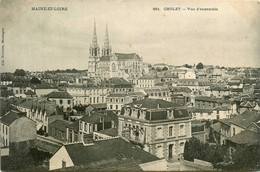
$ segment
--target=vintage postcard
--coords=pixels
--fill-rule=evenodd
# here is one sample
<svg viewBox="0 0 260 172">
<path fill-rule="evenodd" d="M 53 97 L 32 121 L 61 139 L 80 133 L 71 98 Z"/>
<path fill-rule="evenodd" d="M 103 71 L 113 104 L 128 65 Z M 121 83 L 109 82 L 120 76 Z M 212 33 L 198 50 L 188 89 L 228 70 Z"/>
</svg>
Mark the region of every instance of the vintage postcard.
<svg viewBox="0 0 260 172">
<path fill-rule="evenodd" d="M 169 171 L 260 170 L 260 0 L 163 0 L 104 0 L 100 1 L 90 0 L 0 0 L 1 87 L 0 100 L 0 139 L 1 171 L 51 171 L 55 170 L 70 171 Z"/>
</svg>

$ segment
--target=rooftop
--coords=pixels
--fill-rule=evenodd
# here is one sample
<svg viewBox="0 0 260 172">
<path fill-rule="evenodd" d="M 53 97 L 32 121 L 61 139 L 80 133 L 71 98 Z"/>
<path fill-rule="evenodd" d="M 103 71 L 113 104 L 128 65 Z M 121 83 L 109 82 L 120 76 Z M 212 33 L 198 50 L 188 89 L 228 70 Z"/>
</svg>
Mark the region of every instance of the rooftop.
<svg viewBox="0 0 260 172">
<path fill-rule="evenodd" d="M 50 126 L 48 127 L 54 127 L 52 128 L 59 129 L 61 131 L 66 131 L 66 128 L 69 127 L 72 122 L 71 122 L 64 120 L 56 120 L 48 125 Z"/>
<path fill-rule="evenodd" d="M 139 108 L 156 109 L 158 109 L 159 106 L 160 110 L 162 108 L 168 108 L 177 107 L 181 106 L 172 102 L 167 101 L 160 99 L 154 99 L 148 98 L 146 99 L 135 101 L 126 105 L 134 107 L 136 104 L 138 107 Z"/>
<path fill-rule="evenodd" d="M 26 117 L 26 113 L 13 110 L 12 110 L 6 114 L 1 118 L 0 117 L 0 122 L 4 124 L 9 126 L 9 125 L 17 119 L 21 117 Z"/>
<path fill-rule="evenodd" d="M 260 133 L 254 132 L 250 130 L 247 130 L 247 129 L 243 131 L 238 134 L 233 136 L 230 138 L 227 139 L 234 143 L 241 144 L 257 144 L 255 143 L 259 144 L 260 142 Z"/>
<path fill-rule="evenodd" d="M 46 96 L 49 98 L 53 98 L 64 99 L 72 99 L 73 97 L 66 91 L 54 91 L 50 93 Z"/>
<path fill-rule="evenodd" d="M 90 163 L 95 162 L 117 158 L 124 157 L 128 158 L 132 158 L 136 161 L 139 161 L 140 163 L 144 163 L 152 161 L 158 160 L 158 158 L 145 151 L 141 149 L 129 142 L 121 138 L 113 138 L 115 139 L 111 139 L 96 141 L 95 140 L 94 145 L 85 146 L 81 143 L 72 144 L 64 145 L 64 146 L 73 162 L 75 166 L 78 166 Z"/>
<path fill-rule="evenodd" d="M 102 131 L 97 131 L 97 133 L 99 133 L 114 137 L 117 136 L 118 136 L 118 129 L 116 128 L 108 128 L 110 129 L 100 130 Z"/>
<path fill-rule="evenodd" d="M 247 128 L 252 122 L 256 122 L 260 120 L 260 113 L 256 111 L 252 111 L 246 110 L 246 111 L 239 115 L 231 119 L 230 122 L 231 123 L 238 125 L 242 127 Z"/>
</svg>

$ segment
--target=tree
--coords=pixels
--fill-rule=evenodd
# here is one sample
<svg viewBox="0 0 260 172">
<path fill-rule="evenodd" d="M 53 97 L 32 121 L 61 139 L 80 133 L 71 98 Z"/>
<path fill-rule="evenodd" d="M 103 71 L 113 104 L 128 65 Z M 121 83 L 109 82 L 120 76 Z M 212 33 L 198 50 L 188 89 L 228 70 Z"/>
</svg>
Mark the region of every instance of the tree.
<svg viewBox="0 0 260 172">
<path fill-rule="evenodd" d="M 38 78 L 34 77 L 30 80 L 31 85 L 32 84 L 41 84 L 41 82 Z"/>
<path fill-rule="evenodd" d="M 187 68 L 192 68 L 192 65 L 184 64 L 186 65 L 182 65 Z"/>
<path fill-rule="evenodd" d="M 200 142 L 197 138 L 193 137 L 190 140 L 185 143 L 184 154 L 184 159 L 189 161 L 193 161 L 195 158 L 213 163 L 213 165 L 224 160 L 225 154 L 227 151 L 226 152 L 226 147 L 218 145 L 210 145 L 207 143 L 203 144 L 205 143 Z"/>
<path fill-rule="evenodd" d="M 162 70 L 163 71 L 165 71 L 169 69 L 167 67 L 163 67 Z"/>
<path fill-rule="evenodd" d="M 256 145 L 250 145 L 237 147 L 233 154 L 232 155 L 233 167 L 231 168 L 235 169 L 246 170 L 250 170 L 259 169 L 260 167 L 260 145 L 258 144 L 254 144 Z"/>
<path fill-rule="evenodd" d="M 22 69 L 16 69 L 14 73 L 15 76 L 25 76 L 26 74 L 24 70 Z"/>
<path fill-rule="evenodd" d="M 204 67 L 205 66 L 201 63 L 198 63 L 196 67 L 198 69 L 203 69 Z"/>
</svg>

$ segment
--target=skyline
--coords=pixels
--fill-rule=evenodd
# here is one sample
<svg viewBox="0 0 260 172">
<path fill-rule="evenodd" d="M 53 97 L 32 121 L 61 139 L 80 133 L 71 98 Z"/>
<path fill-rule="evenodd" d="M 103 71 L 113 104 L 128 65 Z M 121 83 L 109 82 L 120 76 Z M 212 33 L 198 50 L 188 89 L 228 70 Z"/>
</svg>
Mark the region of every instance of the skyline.
<svg viewBox="0 0 260 172">
<path fill-rule="evenodd" d="M 5 65 L 0 72 L 13 71 L 16 69 L 21 69 L 33 71 L 37 71 L 75 68 L 80 70 L 87 69 L 89 51 L 89 47 L 92 40 L 94 21 L 96 21 L 97 37 L 100 49 L 105 39 L 106 23 L 108 24 L 109 38 L 113 53 L 136 53 L 142 57 L 145 62 L 154 64 L 157 63 L 164 63 L 178 66 L 186 64 L 191 65 L 201 63 L 208 65 L 231 67 L 260 67 L 259 48 L 259 19 L 257 16 L 259 9 L 253 8 L 254 2 L 239 3 L 231 2 L 225 2 L 217 3 L 217 1 L 207 2 L 198 1 L 194 2 L 180 1 L 168 1 L 160 2 L 152 1 L 148 5 L 147 1 L 142 1 L 137 5 L 137 1 L 105 1 L 101 2 L 87 1 L 75 1 L 75 3 L 71 3 L 63 1 L 38 1 L 34 2 L 30 0 L 23 4 L 20 2 L 16 4 L 12 2 L 2 1 L 3 7 L 8 7 L 3 12 L 4 16 L 1 20 L 5 30 Z M 215 12 L 201 12 L 181 11 L 183 12 L 164 11 L 163 8 L 168 6 L 195 7 L 215 7 L 219 10 Z M 32 11 L 31 7 L 51 6 L 69 7 L 67 12 L 58 12 Z M 8 16 L 8 8 L 18 9 Z M 152 11 L 153 7 L 159 7 L 162 11 Z M 24 8 L 18 8 L 20 4 Z M 241 10 L 241 6 L 243 6 L 245 10 Z"/>
</svg>

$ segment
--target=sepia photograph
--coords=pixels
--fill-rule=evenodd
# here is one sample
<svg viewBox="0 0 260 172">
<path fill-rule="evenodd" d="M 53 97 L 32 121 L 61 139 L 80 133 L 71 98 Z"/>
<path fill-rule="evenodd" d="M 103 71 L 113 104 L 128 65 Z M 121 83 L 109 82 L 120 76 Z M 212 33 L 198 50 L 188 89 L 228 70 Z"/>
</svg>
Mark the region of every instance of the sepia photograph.
<svg viewBox="0 0 260 172">
<path fill-rule="evenodd" d="M 72 1 L 62 0 L 0 0 L 1 59 L 0 76 L 0 171 L 182 171 L 260 171 L 260 0 L 255 0 L 126 0 L 76 0 Z"/>
</svg>

